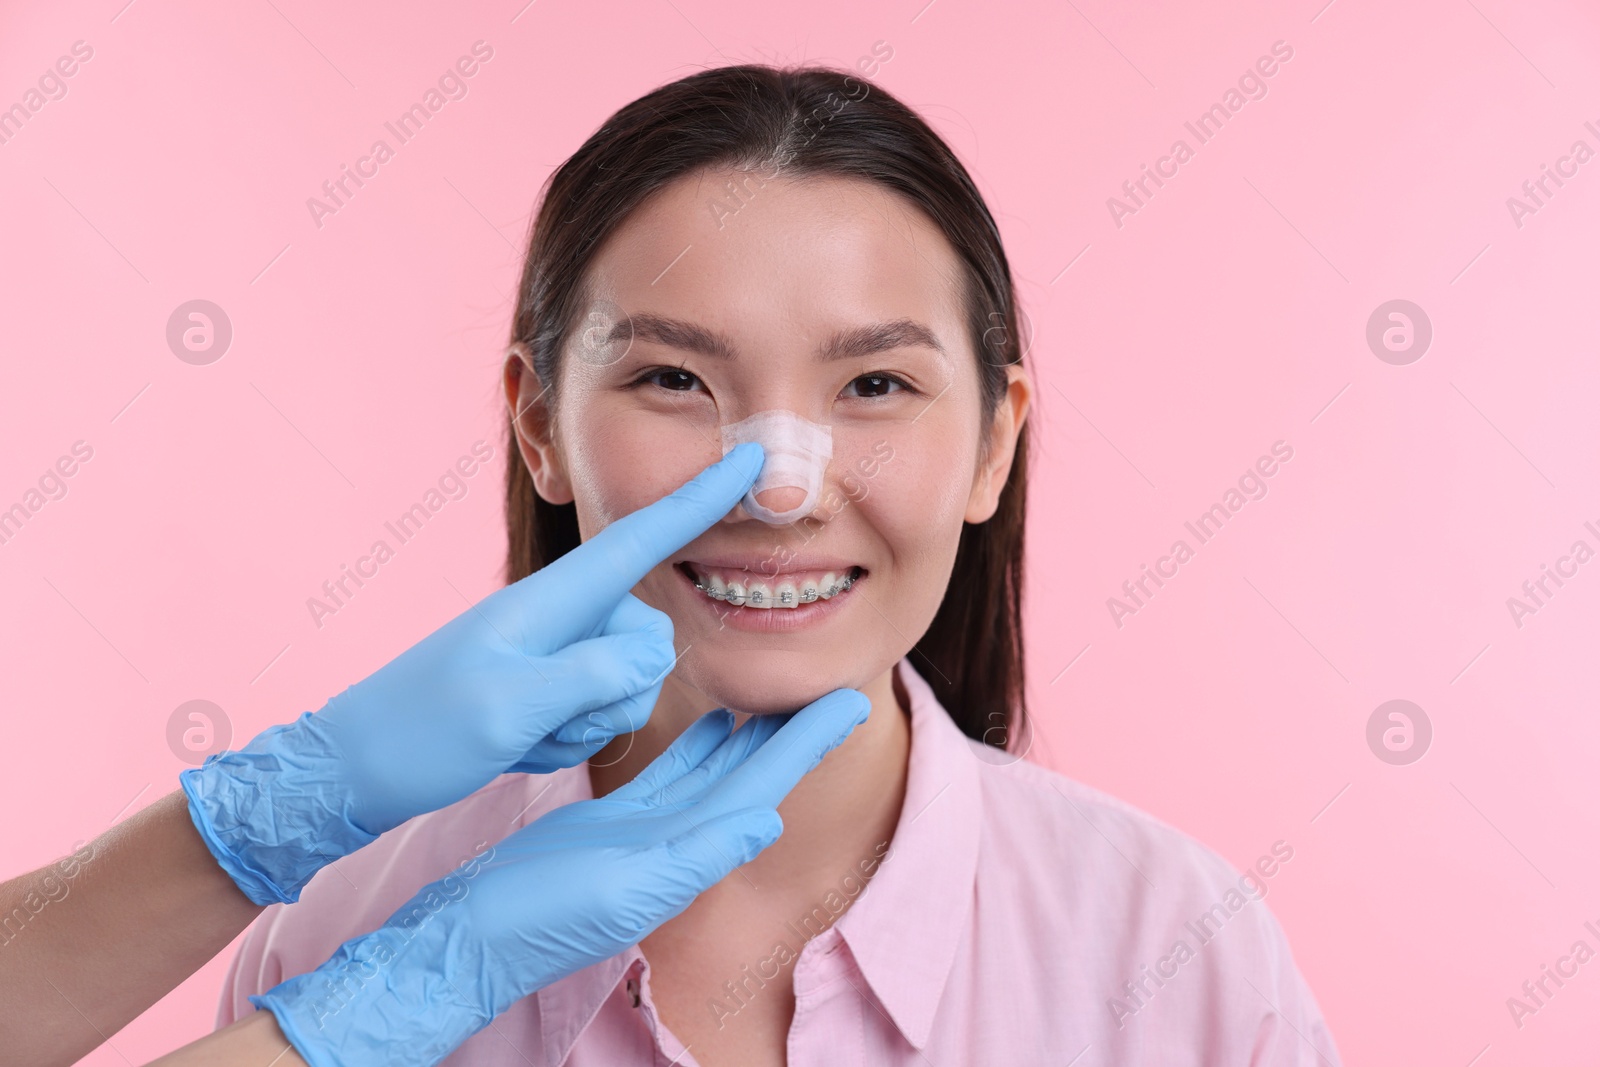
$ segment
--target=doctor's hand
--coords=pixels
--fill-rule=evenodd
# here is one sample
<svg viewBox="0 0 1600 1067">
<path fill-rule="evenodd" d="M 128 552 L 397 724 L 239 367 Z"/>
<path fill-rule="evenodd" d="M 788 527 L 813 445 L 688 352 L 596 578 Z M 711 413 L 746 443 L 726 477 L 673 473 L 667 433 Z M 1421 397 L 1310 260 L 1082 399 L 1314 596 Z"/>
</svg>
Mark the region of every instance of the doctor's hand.
<svg viewBox="0 0 1600 1067">
<path fill-rule="evenodd" d="M 742 444 L 673 493 L 614 522 L 545 568 L 486 597 L 368 677 L 329 699 L 321 710 L 264 731 L 240 751 L 223 752 L 179 776 L 196 826 L 214 856 L 252 902 L 293 902 L 315 872 L 413 816 L 451 804 L 509 770 L 540 773 L 581 763 L 620 733 L 636 730 L 647 720 L 674 661 L 672 620 L 628 592 L 656 565 L 728 514 L 752 485 L 764 460 L 759 444 Z"/>
<path fill-rule="evenodd" d="M 697 895 L 764 850 L 783 829 L 775 808 L 796 783 L 868 716 L 869 702 L 856 690 L 840 689 L 789 716 L 754 716 L 735 732 L 728 711 L 713 711 L 692 725 L 633 781 L 602 798 L 580 801 L 553 810 L 418 894 L 375 932 L 346 942 L 323 966 L 250 998 L 257 1007 L 272 1010 L 284 1035 L 312 1067 L 435 1064 L 514 1002 L 572 972 L 621 952 L 685 909 Z"/>
</svg>

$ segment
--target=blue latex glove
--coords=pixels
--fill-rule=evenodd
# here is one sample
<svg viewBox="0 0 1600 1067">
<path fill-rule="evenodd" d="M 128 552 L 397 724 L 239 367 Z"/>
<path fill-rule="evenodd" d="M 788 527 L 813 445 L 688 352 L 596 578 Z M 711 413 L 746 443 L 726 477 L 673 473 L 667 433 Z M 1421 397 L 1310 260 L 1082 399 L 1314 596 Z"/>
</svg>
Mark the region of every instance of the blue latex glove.
<svg viewBox="0 0 1600 1067">
<path fill-rule="evenodd" d="M 553 810 L 418 894 L 375 932 L 345 942 L 324 965 L 249 1000 L 273 1012 L 284 1034 L 311 1067 L 435 1064 L 516 1001 L 568 974 L 621 952 L 687 907 L 694 897 L 752 859 L 778 836 L 783 826 L 775 808 L 804 774 L 866 718 L 871 705 L 861 692 L 841 688 L 789 716 L 756 716 L 730 735 L 732 715 L 720 710 L 701 717 L 633 781 L 602 798 L 580 801 Z"/>
<path fill-rule="evenodd" d="M 507 771 L 545 772 L 581 763 L 620 733 L 636 730 L 647 720 L 674 661 L 672 620 L 628 592 L 653 567 L 725 516 L 753 484 L 764 458 L 758 443 L 740 445 L 675 492 L 619 520 L 544 568 L 487 596 L 368 677 L 331 698 L 321 710 L 264 731 L 241 750 L 220 753 L 180 775 L 195 825 L 220 864 L 254 903 L 293 902 L 316 871 L 410 818 L 455 802 Z"/>
</svg>

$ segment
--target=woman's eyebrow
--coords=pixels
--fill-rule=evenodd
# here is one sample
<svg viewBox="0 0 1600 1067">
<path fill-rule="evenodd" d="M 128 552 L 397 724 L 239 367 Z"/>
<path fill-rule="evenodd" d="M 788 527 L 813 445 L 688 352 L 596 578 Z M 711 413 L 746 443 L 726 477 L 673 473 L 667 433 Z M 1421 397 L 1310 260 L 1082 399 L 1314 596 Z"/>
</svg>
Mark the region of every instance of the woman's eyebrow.
<svg viewBox="0 0 1600 1067">
<path fill-rule="evenodd" d="M 817 349 L 818 360 L 824 362 L 858 357 L 903 347 L 928 347 L 945 356 L 945 350 L 929 326 L 915 320 L 904 318 L 896 320 L 852 327 L 839 331 Z M 736 346 L 724 335 L 695 323 L 650 313 L 627 315 L 613 326 L 608 340 L 625 340 L 631 338 L 694 352 L 717 359 L 730 360 L 737 358 Z"/>
<path fill-rule="evenodd" d="M 945 350 L 929 327 L 914 320 L 903 318 L 896 320 L 850 328 L 840 331 L 819 348 L 818 356 L 821 361 L 851 358 L 904 347 L 928 347 L 945 356 Z"/>
</svg>

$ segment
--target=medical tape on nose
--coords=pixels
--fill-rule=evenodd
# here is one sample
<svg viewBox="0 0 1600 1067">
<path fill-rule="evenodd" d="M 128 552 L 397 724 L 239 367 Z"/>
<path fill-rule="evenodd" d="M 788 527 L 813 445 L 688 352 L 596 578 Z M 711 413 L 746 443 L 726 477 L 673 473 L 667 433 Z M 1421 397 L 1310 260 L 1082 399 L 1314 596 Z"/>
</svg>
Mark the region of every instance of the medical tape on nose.
<svg viewBox="0 0 1600 1067">
<path fill-rule="evenodd" d="M 745 420 L 722 426 L 722 448 L 724 456 L 740 443 L 758 441 L 766 452 L 764 465 L 755 483 L 742 501 L 743 508 L 754 517 L 771 524 L 782 524 L 794 521 L 815 509 L 832 449 L 831 427 L 812 422 L 786 409 L 774 409 L 755 413 Z M 756 499 L 759 494 L 777 488 L 795 488 L 806 494 L 804 500 L 795 507 L 779 512 L 764 506 Z"/>
</svg>

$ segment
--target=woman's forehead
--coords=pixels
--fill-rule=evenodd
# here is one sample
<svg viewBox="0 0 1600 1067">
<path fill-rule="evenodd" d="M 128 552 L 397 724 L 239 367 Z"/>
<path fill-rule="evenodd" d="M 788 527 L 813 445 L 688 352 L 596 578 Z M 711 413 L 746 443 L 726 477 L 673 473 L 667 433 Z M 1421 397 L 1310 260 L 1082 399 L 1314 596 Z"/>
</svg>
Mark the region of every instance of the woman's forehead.
<svg viewBox="0 0 1600 1067">
<path fill-rule="evenodd" d="M 707 171 L 680 179 L 645 201 L 606 241 L 589 270 L 595 295 L 632 310 L 645 307 L 725 320 L 730 328 L 745 315 L 764 323 L 782 321 L 787 329 L 836 329 L 844 322 L 910 320 L 927 322 L 940 336 L 962 323 L 963 275 L 954 249 L 926 215 L 900 196 L 870 181 L 832 176 L 781 177 L 760 183 L 731 171 Z"/>
</svg>

